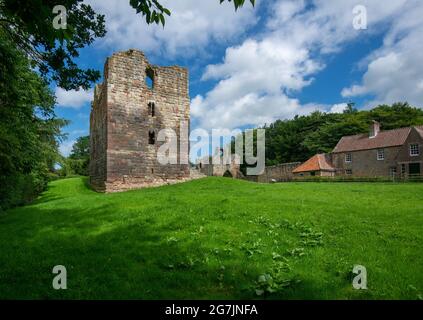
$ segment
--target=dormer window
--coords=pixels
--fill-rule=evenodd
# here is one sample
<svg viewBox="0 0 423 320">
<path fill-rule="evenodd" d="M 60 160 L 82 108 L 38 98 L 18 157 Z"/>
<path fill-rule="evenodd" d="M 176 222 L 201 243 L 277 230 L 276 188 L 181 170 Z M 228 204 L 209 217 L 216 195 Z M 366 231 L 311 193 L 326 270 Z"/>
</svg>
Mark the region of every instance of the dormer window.
<svg viewBox="0 0 423 320">
<path fill-rule="evenodd" d="M 385 156 L 384 149 L 378 149 L 377 152 L 377 160 L 380 161 L 385 160 Z"/>
<path fill-rule="evenodd" d="M 410 156 L 419 156 L 420 154 L 419 145 L 417 144 L 410 144 Z"/>
<path fill-rule="evenodd" d="M 153 117 L 155 116 L 155 103 L 153 102 L 149 102 L 148 105 L 148 114 Z"/>
</svg>

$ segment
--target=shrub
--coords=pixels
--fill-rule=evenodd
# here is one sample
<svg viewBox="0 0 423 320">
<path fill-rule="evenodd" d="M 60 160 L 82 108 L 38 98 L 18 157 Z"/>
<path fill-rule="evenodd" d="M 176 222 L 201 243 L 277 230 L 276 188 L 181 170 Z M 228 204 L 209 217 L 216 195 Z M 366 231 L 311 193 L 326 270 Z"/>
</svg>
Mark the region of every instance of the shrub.
<svg viewBox="0 0 423 320">
<path fill-rule="evenodd" d="M 17 206 L 24 205 L 32 201 L 42 192 L 46 189 L 49 178 L 48 171 L 44 168 L 38 168 L 29 174 L 16 173 L 9 176 L 2 176 L 0 179 L 0 211 L 2 211 Z"/>
</svg>

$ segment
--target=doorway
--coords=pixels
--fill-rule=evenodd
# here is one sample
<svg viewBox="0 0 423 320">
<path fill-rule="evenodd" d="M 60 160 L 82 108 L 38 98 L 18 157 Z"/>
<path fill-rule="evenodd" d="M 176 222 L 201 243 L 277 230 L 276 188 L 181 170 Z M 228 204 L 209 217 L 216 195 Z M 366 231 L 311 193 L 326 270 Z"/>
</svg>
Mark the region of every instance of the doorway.
<svg viewBox="0 0 423 320">
<path fill-rule="evenodd" d="M 223 177 L 233 178 L 233 177 L 232 173 L 228 170 L 224 173 Z"/>
</svg>

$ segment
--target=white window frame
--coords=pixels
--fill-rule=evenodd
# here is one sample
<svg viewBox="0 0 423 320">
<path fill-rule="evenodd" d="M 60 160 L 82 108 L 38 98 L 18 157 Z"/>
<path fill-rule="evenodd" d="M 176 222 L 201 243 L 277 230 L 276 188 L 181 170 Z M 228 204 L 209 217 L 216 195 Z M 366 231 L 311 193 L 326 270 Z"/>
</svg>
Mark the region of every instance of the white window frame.
<svg viewBox="0 0 423 320">
<path fill-rule="evenodd" d="M 378 149 L 377 152 L 377 160 L 380 161 L 384 161 L 385 159 L 385 149 Z"/>
<path fill-rule="evenodd" d="M 345 156 L 345 163 L 352 163 L 352 153 L 346 153 Z"/>
<path fill-rule="evenodd" d="M 415 156 L 419 156 L 420 154 L 420 148 L 419 144 L 415 143 L 417 144 L 410 144 L 409 147 L 409 152 L 410 156 L 415 157 Z M 413 148 L 414 146 L 414 149 Z M 414 151 L 414 154 L 413 152 Z"/>
</svg>

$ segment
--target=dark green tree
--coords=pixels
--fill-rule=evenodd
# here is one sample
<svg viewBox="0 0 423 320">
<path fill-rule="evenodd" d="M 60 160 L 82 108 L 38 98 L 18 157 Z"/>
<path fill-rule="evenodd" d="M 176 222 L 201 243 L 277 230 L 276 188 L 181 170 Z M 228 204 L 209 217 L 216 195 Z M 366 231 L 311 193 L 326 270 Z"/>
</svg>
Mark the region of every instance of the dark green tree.
<svg viewBox="0 0 423 320">
<path fill-rule="evenodd" d="M 77 139 L 72 148 L 69 158 L 74 159 L 89 159 L 90 153 L 90 137 L 88 136 L 82 136 Z"/>
<path fill-rule="evenodd" d="M 79 137 L 72 147 L 72 150 L 68 158 L 64 160 L 66 168 L 67 174 L 88 175 L 89 168 L 90 150 L 90 140 L 89 136 L 82 136 L 84 137 Z"/>
<path fill-rule="evenodd" d="M 9 39 L 21 51 L 28 55 L 34 68 L 37 67 L 41 75 L 46 79 L 55 81 L 61 87 L 68 90 L 81 88 L 88 89 L 100 76 L 99 71 L 91 69 L 81 70 L 75 62 L 79 55 L 78 50 L 92 43 L 98 37 L 103 37 L 105 33 L 104 15 L 97 15 L 89 5 L 83 4 L 81 0 L 64 0 L 59 2 L 52 0 L 0 0 L 0 25 L 1 29 Z M 67 27 L 63 29 L 55 29 L 52 24 L 58 13 L 53 13 L 53 9 L 58 3 L 67 9 Z"/>
<path fill-rule="evenodd" d="M 24 203 L 29 201 L 45 188 L 49 173 L 59 159 L 58 144 L 63 137 L 60 130 L 68 122 L 57 118 L 54 112 L 54 97 L 46 83 L 37 73 L 32 70 L 26 56 L 17 50 L 14 45 L 0 30 L 0 150 L 0 209 Z"/>
</svg>

